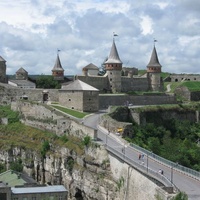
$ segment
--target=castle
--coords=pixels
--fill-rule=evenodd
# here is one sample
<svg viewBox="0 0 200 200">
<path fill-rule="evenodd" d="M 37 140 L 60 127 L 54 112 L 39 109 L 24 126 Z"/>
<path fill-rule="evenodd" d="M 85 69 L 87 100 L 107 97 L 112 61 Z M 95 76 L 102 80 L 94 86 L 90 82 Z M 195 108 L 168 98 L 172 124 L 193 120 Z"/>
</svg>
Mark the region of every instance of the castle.
<svg viewBox="0 0 200 200">
<path fill-rule="evenodd" d="M 78 79 L 100 90 L 100 92 L 106 92 L 108 91 L 113 93 L 117 93 L 135 91 L 146 91 L 150 90 L 155 91 L 163 91 L 161 76 L 160 77 L 161 71 L 161 66 L 159 62 L 155 46 L 155 44 L 152 52 L 150 60 L 147 66 L 147 72 L 145 76 L 139 76 L 134 73 L 135 68 L 122 68 L 123 63 L 120 59 L 114 39 L 113 41 L 109 56 L 108 57 L 104 64 L 105 66 L 106 74 L 102 76 L 98 76 L 99 68 L 92 64 L 92 63 L 82 69 L 84 75 L 76 75 L 73 79 Z M 60 80 L 60 81 L 64 80 L 64 70 L 62 66 L 60 61 L 59 54 L 57 54 L 56 62 L 52 70 L 52 75 L 55 80 Z M 7 83 L 6 72 L 6 61 L 0 56 L 0 82 Z M 28 80 L 28 72 L 21 67 L 16 73 L 16 80 Z"/>
<path fill-rule="evenodd" d="M 100 92 L 105 92 L 109 91 L 112 93 L 123 93 L 135 91 L 163 91 L 163 82 L 161 78 L 161 65 L 160 65 L 155 46 L 155 44 L 152 52 L 150 60 L 147 66 L 147 73 L 143 76 L 138 76 L 136 71 L 135 68 L 122 68 L 123 63 L 120 59 L 116 46 L 114 38 L 108 59 L 104 63 L 106 72 L 104 76 L 98 76 L 98 69 L 96 66 L 96 75 L 94 75 L 95 66 L 91 64 L 83 68 L 83 76 L 78 75 L 74 78 L 81 80 L 86 83 L 100 90 Z"/>
<path fill-rule="evenodd" d="M 58 53 L 55 64 L 52 70 L 52 75 L 54 78 L 62 83 L 61 89 L 43 89 L 35 88 L 35 85 L 28 80 L 29 76 L 27 71 L 21 68 L 16 72 L 15 80 L 8 80 L 6 73 L 6 61 L 0 56 L 0 82 L 7 85 L 12 85 L 13 96 L 7 98 L 14 99 L 19 99 L 21 98 L 39 102 L 47 102 L 53 101 L 58 102 L 62 105 L 76 110 L 93 112 L 98 111 L 99 108 L 106 107 L 110 105 L 124 105 L 125 102 L 138 105 L 151 104 L 159 104 L 172 103 L 176 102 L 174 96 L 160 95 L 159 97 L 147 96 L 140 97 L 127 95 L 128 92 L 141 91 L 163 91 L 163 81 L 161 77 L 161 70 L 162 66 L 159 62 L 158 56 L 154 45 L 150 60 L 147 66 L 147 70 L 145 75 L 139 76 L 136 68 L 132 68 L 122 67 L 123 64 L 119 56 L 115 42 L 113 38 L 111 49 L 108 58 L 104 63 L 106 73 L 103 75 L 99 75 L 99 68 L 92 63 L 82 68 L 83 75 L 75 75 L 71 81 L 64 76 L 64 68 L 63 70 Z M 106 94 L 116 94 L 115 97 L 107 95 L 102 97 L 101 94 Z M 125 95 L 121 95 L 123 92 Z M 1 97 L 5 99 L 7 97 Z"/>
</svg>

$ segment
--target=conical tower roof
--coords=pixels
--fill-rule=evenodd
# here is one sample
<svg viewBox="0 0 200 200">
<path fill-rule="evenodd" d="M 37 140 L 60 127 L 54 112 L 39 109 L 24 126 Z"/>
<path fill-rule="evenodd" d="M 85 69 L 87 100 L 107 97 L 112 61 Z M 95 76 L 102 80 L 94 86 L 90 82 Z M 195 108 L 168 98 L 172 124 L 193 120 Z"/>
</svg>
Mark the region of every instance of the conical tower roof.
<svg viewBox="0 0 200 200">
<path fill-rule="evenodd" d="M 54 66 L 52 70 L 53 71 L 64 71 L 64 69 L 63 69 L 60 61 L 59 54 L 57 54 L 57 58 Z"/>
<path fill-rule="evenodd" d="M 110 54 L 106 62 L 105 63 L 105 64 L 112 63 L 118 63 L 122 64 L 122 63 L 119 57 L 117 49 L 115 43 L 114 38 L 113 41 L 111 49 Z"/>
<path fill-rule="evenodd" d="M 162 67 L 159 62 L 156 49 L 155 46 L 154 46 L 151 56 L 149 64 L 148 63 L 147 67 Z"/>
</svg>

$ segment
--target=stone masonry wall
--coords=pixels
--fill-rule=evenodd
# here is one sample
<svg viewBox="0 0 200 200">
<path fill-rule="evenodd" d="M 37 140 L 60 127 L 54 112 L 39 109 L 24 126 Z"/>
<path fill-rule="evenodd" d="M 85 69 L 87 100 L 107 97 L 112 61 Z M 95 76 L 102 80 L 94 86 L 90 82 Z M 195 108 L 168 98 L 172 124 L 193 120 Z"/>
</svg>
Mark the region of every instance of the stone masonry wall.
<svg viewBox="0 0 200 200">
<path fill-rule="evenodd" d="M 109 107 L 110 105 L 117 106 L 126 105 L 128 101 L 128 104 L 137 105 L 152 105 L 171 104 L 176 104 L 177 102 L 174 95 L 165 95 L 167 94 L 159 95 L 123 95 L 105 94 L 107 95 L 100 94 L 99 97 L 99 107 L 102 108 L 100 109 Z"/>
<path fill-rule="evenodd" d="M 122 86 L 122 90 L 123 92 L 136 91 L 147 91 L 148 89 L 148 82 L 147 78 L 133 78 L 122 76 L 121 78 Z"/>
<path fill-rule="evenodd" d="M 96 137 L 96 130 L 82 124 L 82 121 L 78 121 L 74 119 L 71 118 L 65 114 L 61 112 L 60 112 L 53 108 L 44 104 L 36 103 L 35 104 L 28 102 L 23 102 L 20 101 L 16 102 L 12 102 L 11 107 L 13 110 L 18 111 L 23 115 L 23 123 L 43 130 L 48 130 L 52 132 L 55 132 L 57 135 L 70 134 L 80 137 L 84 137 L 84 136 L 88 135 L 95 139 Z"/>
</svg>

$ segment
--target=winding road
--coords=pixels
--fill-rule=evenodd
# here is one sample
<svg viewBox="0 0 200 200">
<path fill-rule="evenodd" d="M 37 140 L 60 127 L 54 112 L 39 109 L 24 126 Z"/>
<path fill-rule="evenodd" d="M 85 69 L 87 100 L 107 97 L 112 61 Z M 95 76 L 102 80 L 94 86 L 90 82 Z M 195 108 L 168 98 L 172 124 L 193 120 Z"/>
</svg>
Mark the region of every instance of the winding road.
<svg viewBox="0 0 200 200">
<path fill-rule="evenodd" d="M 167 186 L 172 186 L 177 187 L 180 191 L 185 192 L 188 196 L 188 200 L 200 200 L 200 177 L 198 180 L 190 176 L 186 173 L 184 173 L 174 167 L 169 166 L 155 159 L 153 155 L 144 154 L 144 158 L 139 160 L 138 155 L 144 153 L 131 146 L 124 140 L 119 136 L 114 133 L 110 133 L 104 128 L 99 126 L 99 122 L 101 115 L 105 114 L 106 111 L 101 111 L 97 113 L 90 115 L 84 119 L 83 123 L 87 126 L 97 129 L 97 136 L 99 141 L 106 145 L 107 150 L 114 154 L 125 161 L 130 165 L 139 169 L 144 173 L 158 180 Z M 162 169 L 164 173 L 163 175 L 157 172 Z"/>
</svg>

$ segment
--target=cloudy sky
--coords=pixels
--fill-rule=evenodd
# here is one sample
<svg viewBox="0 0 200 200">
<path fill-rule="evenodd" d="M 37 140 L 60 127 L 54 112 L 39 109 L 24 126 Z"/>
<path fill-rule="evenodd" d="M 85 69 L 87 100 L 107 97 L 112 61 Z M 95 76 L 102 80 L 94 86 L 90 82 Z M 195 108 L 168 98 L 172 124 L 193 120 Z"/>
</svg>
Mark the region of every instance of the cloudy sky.
<svg viewBox="0 0 200 200">
<path fill-rule="evenodd" d="M 113 38 L 113 31 L 118 35 L 115 40 L 119 55 L 124 67 L 136 67 L 139 69 L 145 69 L 149 61 L 154 43 L 154 37 L 158 42 L 155 43 L 159 59 L 162 66 L 162 71 L 173 73 L 200 73 L 200 0 L 194 0 L 120 0 L 50 0 L 0 0 L 0 54 L 7 62 L 7 74 L 14 74 L 21 66 L 31 74 L 50 74 L 55 62 L 58 48 L 60 50 L 59 56 L 66 75 L 82 74 L 82 68 L 88 64 L 92 63 L 99 67 L 109 54 Z"/>
</svg>

